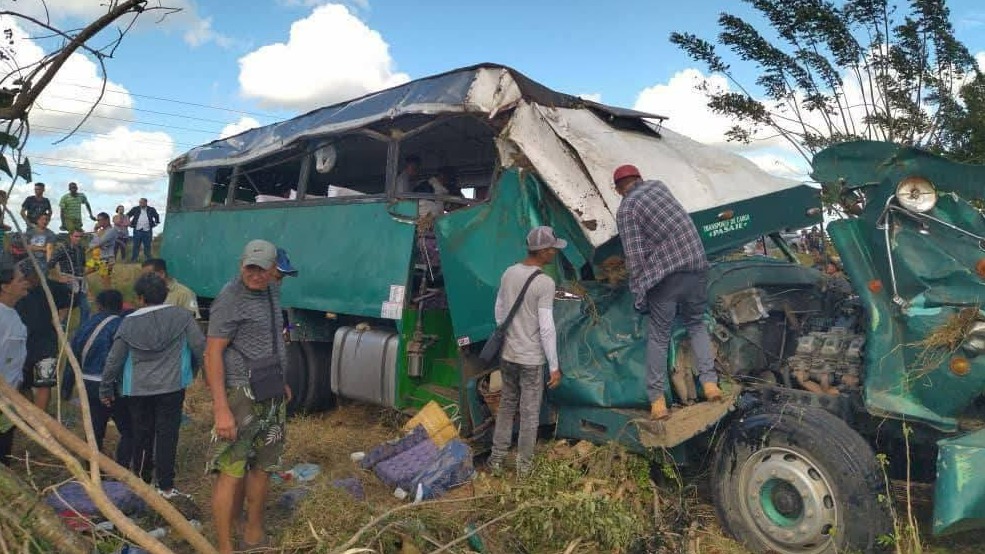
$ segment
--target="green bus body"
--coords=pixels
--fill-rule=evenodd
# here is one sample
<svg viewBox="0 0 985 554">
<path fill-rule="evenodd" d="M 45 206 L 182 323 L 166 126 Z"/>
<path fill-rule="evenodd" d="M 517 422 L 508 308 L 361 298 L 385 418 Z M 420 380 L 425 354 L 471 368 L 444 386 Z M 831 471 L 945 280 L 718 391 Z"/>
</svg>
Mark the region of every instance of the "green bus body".
<svg viewBox="0 0 985 554">
<path fill-rule="evenodd" d="M 655 442 L 637 422 L 645 408 L 645 318 L 636 312 L 624 281 L 607 281 L 605 263 L 622 250 L 611 224 L 616 204 L 599 175 L 610 169 L 604 143 L 563 135 L 577 126 L 609 124 L 629 151 L 646 141 L 674 144 L 674 134 L 638 124 L 649 116 L 561 97 L 502 66 L 479 66 L 426 79 L 297 118 L 271 130 L 261 129 L 196 149 L 173 162 L 162 253 L 172 273 L 208 303 L 236 273 L 241 249 L 252 238 L 268 239 L 287 251 L 300 275 L 284 280 L 281 299 L 289 314 L 291 343 L 298 346 L 309 409 L 333 404 L 328 389 L 347 390 L 326 376 L 344 365 L 339 348 L 360 359 L 340 332 L 371 333 L 383 361 L 365 370 L 339 370 L 346 380 L 370 378 L 375 401 L 408 412 L 436 400 L 459 422 L 463 435 L 482 441 L 490 433 L 495 414 L 481 392 L 490 376 L 474 362 L 477 350 L 494 329 L 493 306 L 501 272 L 524 256 L 524 236 L 535 225 L 550 225 L 570 244 L 547 271 L 568 294 L 559 295 L 555 307 L 563 382 L 547 394 L 543 418 L 559 437 L 620 442 L 637 451 L 661 445 L 682 459 L 707 446 L 709 427 L 739 423 L 745 415 L 782 401 L 834 413 L 874 444 L 881 421 L 907 436 L 901 421 L 917 427 L 912 439 L 937 456 L 934 531 L 945 534 L 985 524 L 985 477 L 974 469 L 985 462 L 985 422 L 978 405 L 985 383 L 985 328 L 974 327 L 941 355 L 928 356 L 926 338 L 969 308 L 978 316 L 985 286 L 985 221 L 972 203 L 985 179 L 985 168 L 959 165 L 919 151 L 882 143 L 850 143 L 831 148 L 816 156 L 812 177 L 851 209 L 846 217 L 830 223 L 826 231 L 854 288 L 849 308 L 829 309 L 826 276 L 793 260 L 729 255 L 756 238 L 770 235 L 787 255 L 790 251 L 778 232 L 821 224 L 821 189 L 790 184 L 716 203 L 710 177 L 689 207 L 713 264 L 708 283 L 720 359 L 726 360 L 743 391 L 733 413 L 723 409 L 675 441 Z M 832 318 L 853 321 L 866 347 L 855 368 L 842 360 L 836 373 L 841 394 L 812 393 L 814 373 L 793 374 L 784 364 L 809 325 L 823 307 Z M 394 190 L 403 154 L 416 148 L 458 167 L 475 180 L 477 200 L 438 198 L 453 207 L 433 221 L 433 240 L 441 265 L 431 267 L 418 205 L 435 197 Z M 897 182 L 916 175 L 935 184 L 940 198 L 926 219 L 894 205 Z M 675 333 L 670 368 L 688 363 L 683 331 Z M 497 77 L 497 108 L 470 97 Z M 266 193 L 297 194 L 300 200 L 259 202 Z M 437 100 L 456 95 L 466 99 L 442 112 Z M 352 195 L 331 196 L 338 182 L 353 184 Z M 789 290 L 799 291 L 796 300 L 764 302 Z M 541 126 L 520 126 L 538 112 Z M 835 321 L 820 332 L 843 332 Z M 717 163 L 694 153 L 692 163 Z M 681 400 L 679 391 L 668 388 L 668 399 Z M 771 381 L 755 377 L 771 373 L 784 378 Z M 720 177 L 729 165 L 706 170 Z M 414 101 L 425 108 L 399 112 Z M 535 134 L 551 127 L 558 135 Z M 555 123 L 569 116 L 570 128 Z"/>
</svg>

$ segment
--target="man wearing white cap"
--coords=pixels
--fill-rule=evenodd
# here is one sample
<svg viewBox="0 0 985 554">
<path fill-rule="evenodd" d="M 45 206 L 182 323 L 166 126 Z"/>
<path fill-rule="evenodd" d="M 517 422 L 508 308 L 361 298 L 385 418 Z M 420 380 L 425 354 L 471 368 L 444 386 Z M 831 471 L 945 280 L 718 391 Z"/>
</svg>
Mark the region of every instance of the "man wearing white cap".
<svg viewBox="0 0 985 554">
<path fill-rule="evenodd" d="M 517 453 L 517 473 L 522 477 L 528 475 L 531 469 L 544 386 L 544 364 L 548 366 L 550 375 L 548 386 L 553 389 L 560 383 L 561 375 L 558 360 L 553 311 L 555 282 L 540 270 L 552 262 L 558 251 L 568 246 L 565 240 L 557 238 L 552 227 L 543 226 L 533 229 L 527 236 L 527 255 L 524 260 L 509 267 L 503 274 L 495 305 L 495 320 L 501 326 L 513 311 L 513 317 L 506 330 L 503 348 L 501 353 L 502 393 L 497 416 L 489 465 L 493 470 L 500 470 L 512 442 L 514 416 L 518 410 L 520 415 Z"/>
<path fill-rule="evenodd" d="M 264 545 L 267 539 L 264 527 L 264 508 L 269 482 L 269 473 L 278 470 L 284 447 L 286 404 L 290 399 L 291 392 L 284 379 L 284 371 L 287 366 L 286 351 L 282 338 L 283 320 L 278 286 L 273 286 L 277 275 L 277 248 L 268 241 L 254 240 L 247 243 L 241 258 L 239 274 L 223 288 L 211 306 L 205 357 L 206 377 L 213 398 L 214 451 L 209 470 L 218 474 L 213 491 L 212 505 L 219 552 L 225 554 L 233 551 L 232 536 L 233 521 L 241 516 L 245 496 L 247 512 L 240 551 Z"/>
</svg>

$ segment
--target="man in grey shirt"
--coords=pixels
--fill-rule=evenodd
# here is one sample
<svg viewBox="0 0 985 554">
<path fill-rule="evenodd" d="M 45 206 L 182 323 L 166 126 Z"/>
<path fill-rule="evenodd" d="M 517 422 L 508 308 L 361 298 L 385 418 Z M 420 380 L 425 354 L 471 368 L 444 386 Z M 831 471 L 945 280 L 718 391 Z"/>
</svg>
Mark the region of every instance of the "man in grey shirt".
<svg viewBox="0 0 985 554">
<path fill-rule="evenodd" d="M 248 243 L 242 255 L 239 274 L 224 287 L 211 306 L 205 358 L 207 380 L 213 399 L 214 433 L 214 451 L 209 470 L 217 474 L 212 500 L 214 521 L 220 554 L 232 553 L 232 524 L 242 513 L 245 496 L 248 514 L 241 542 L 248 549 L 263 544 L 266 538 L 263 519 L 270 472 L 278 470 L 284 447 L 286 404 L 290 399 L 291 391 L 285 382 L 284 396 L 256 402 L 250 386 L 248 362 L 279 357 L 282 376 L 287 364 L 285 344 L 280 338 L 283 325 L 278 287 L 275 280 L 277 269 L 277 249 L 271 242 L 255 240 Z"/>
<path fill-rule="evenodd" d="M 545 274 L 533 275 L 552 262 L 559 250 L 566 247 L 566 241 L 557 238 L 552 228 L 544 226 L 533 229 L 527 236 L 527 257 L 521 262 L 509 267 L 503 274 L 495 305 L 495 318 L 498 326 L 504 322 L 529 279 L 530 284 L 506 333 L 500 368 L 503 384 L 489 464 L 493 470 L 500 470 L 512 442 L 514 417 L 519 409 L 520 416 L 517 455 L 517 471 L 521 477 L 526 476 L 531 470 L 544 386 L 543 367 L 546 363 L 550 371 L 549 387 L 554 388 L 560 383 L 561 375 L 558 361 L 553 311 L 555 282 Z"/>
</svg>

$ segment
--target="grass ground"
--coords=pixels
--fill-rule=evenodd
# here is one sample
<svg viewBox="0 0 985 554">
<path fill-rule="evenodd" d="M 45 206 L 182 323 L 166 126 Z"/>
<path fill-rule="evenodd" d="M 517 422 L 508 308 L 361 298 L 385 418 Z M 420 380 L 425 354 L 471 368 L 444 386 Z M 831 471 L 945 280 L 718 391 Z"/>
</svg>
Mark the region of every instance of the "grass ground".
<svg viewBox="0 0 985 554">
<path fill-rule="evenodd" d="M 545 479 L 523 489 L 511 479 L 481 474 L 473 484 L 454 490 L 444 498 L 457 501 L 404 511 L 364 534 L 356 544 L 380 552 L 408 554 L 432 551 L 479 525 L 516 508 L 517 503 L 531 503 L 540 498 L 571 498 L 560 512 L 538 507 L 479 531 L 485 553 L 521 552 L 520 540 L 525 540 L 529 552 L 564 552 L 570 554 L 602 551 L 591 538 L 598 538 L 592 527 L 626 504 L 640 503 L 639 486 L 625 486 L 634 479 L 618 471 L 619 452 L 596 448 L 592 464 L 581 464 L 573 481 Z M 284 467 L 289 468 L 300 462 L 319 464 L 322 474 L 311 484 L 284 482 L 273 484 L 268 507 L 268 530 L 278 547 L 270 552 L 325 552 L 345 542 L 371 519 L 404 504 L 371 473 L 360 471 L 349 459 L 350 452 L 363 451 L 398 435 L 403 416 L 388 410 L 345 402 L 333 412 L 295 418 L 289 422 Z M 708 554 L 746 554 L 746 550 L 725 536 L 720 530 L 702 478 L 684 477 L 683 485 L 670 483 L 653 492 L 653 502 L 621 514 L 645 514 L 645 519 L 630 520 L 640 540 L 634 541 L 633 552 Z M 189 391 L 186 402 L 187 420 L 180 431 L 177 488 L 192 495 L 194 507 L 185 507 L 188 516 L 201 519 L 206 537 L 213 537 L 209 520 L 212 480 L 205 473 L 211 422 L 210 398 L 200 380 Z M 65 480 L 68 474 L 42 449 L 18 436 L 14 451 L 20 453 L 15 469 L 40 492 Z M 966 533 L 952 538 L 927 540 L 924 552 L 936 554 L 971 554 L 985 551 L 985 533 Z M 926 485 L 915 486 L 914 507 L 924 529 L 928 529 L 933 489 Z M 140 270 L 139 265 L 118 264 L 112 282 L 132 301 L 130 285 Z M 333 480 L 355 476 L 362 481 L 366 498 L 360 502 L 330 484 Z M 539 445 L 545 470 L 565 472 L 566 460 L 555 464 L 556 445 L 546 440 Z M 302 485 L 311 491 L 294 511 L 281 507 L 277 501 L 286 492 Z M 57 409 L 69 424 L 78 421 L 74 406 L 65 403 Z M 585 519 L 576 518 L 597 507 L 595 496 L 617 500 Z M 479 550 L 477 545 L 465 542 L 451 551 Z M 115 431 L 110 429 L 107 452 L 115 446 Z M 112 552 L 112 537 L 103 542 L 104 552 Z M 188 552 L 182 544 L 171 543 L 176 553 Z M 903 485 L 896 484 L 897 497 L 902 498 Z M 156 525 L 152 521 L 142 521 L 147 529 Z M 654 526 L 653 509 L 660 515 Z M 72 428 L 81 433 L 77 422 Z"/>
<path fill-rule="evenodd" d="M 300 462 L 320 464 L 322 474 L 311 484 L 284 482 L 273 485 L 268 506 L 268 530 L 279 548 L 270 552 L 323 552 L 344 542 L 372 518 L 404 504 L 371 473 L 360 470 L 348 458 L 351 452 L 364 451 L 398 435 L 403 416 L 380 408 L 357 404 L 344 404 L 332 412 L 296 418 L 289 422 L 284 467 L 289 468 Z M 483 474 L 474 483 L 453 491 L 447 498 L 464 500 L 471 496 L 497 495 L 497 499 L 435 506 L 407 511 L 369 532 L 357 544 L 381 552 L 403 553 L 428 552 L 466 532 L 467 528 L 492 519 L 512 507 L 514 480 Z M 654 531 L 650 521 L 638 526 L 638 534 L 649 536 L 650 549 L 640 549 L 635 552 L 738 554 L 748 552 L 721 533 L 702 482 L 686 477 L 684 489 L 669 484 L 656 492 L 662 524 Z M 211 422 L 210 398 L 202 383 L 197 381 L 189 392 L 186 403 L 188 421 L 182 426 L 179 445 L 177 488 L 192 495 L 195 508 L 186 511 L 203 522 L 206 537 L 213 536 L 209 520 L 211 480 L 205 473 Z M 46 452 L 19 436 L 15 448 L 19 459 L 14 468 L 40 491 L 63 481 L 68 476 Z M 509 524 L 495 525 L 479 533 L 489 553 L 518 552 L 514 536 L 530 520 L 510 520 Z M 928 539 L 925 552 L 937 554 L 969 554 L 982 552 L 983 534 L 968 533 L 949 539 Z M 624 484 L 627 479 L 614 471 L 605 449 L 596 449 L 601 464 L 584 469 L 578 485 L 591 485 L 597 475 Z M 931 488 L 921 484 L 915 488 L 915 508 L 925 529 L 929 525 Z M 362 502 L 331 486 L 333 480 L 358 476 L 367 496 Z M 302 485 L 311 491 L 294 512 L 278 505 L 278 499 L 286 492 Z M 62 414 L 77 432 L 81 433 L 74 406 L 62 405 Z M 539 447 L 544 461 L 552 458 L 554 444 L 543 440 Z M 568 489 L 555 490 L 548 487 L 534 492 L 546 497 L 571 493 Z M 585 553 L 600 551 L 588 541 L 568 551 Z M 536 548 L 529 552 L 561 552 L 571 540 L 550 548 Z M 117 437 L 111 428 L 106 449 L 111 451 Z M 537 518 L 549 516 L 532 512 L 533 524 L 548 526 Z M 180 544 L 172 544 L 176 553 L 189 551 Z M 420 550 L 400 546 L 402 540 Z M 897 496 L 902 496 L 902 485 L 897 483 Z M 148 529 L 156 525 L 152 522 L 141 522 Z"/>
</svg>

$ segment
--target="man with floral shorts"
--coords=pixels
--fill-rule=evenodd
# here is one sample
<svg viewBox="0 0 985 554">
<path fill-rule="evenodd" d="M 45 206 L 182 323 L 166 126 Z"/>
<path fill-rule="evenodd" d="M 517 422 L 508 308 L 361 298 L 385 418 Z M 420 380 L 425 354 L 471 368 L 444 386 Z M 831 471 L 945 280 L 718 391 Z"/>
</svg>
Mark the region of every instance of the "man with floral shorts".
<svg viewBox="0 0 985 554">
<path fill-rule="evenodd" d="M 232 537 L 233 521 L 241 516 L 245 500 L 247 515 L 239 551 L 265 545 L 266 541 L 263 519 L 270 472 L 278 470 L 284 446 L 286 407 L 292 393 L 283 380 L 283 371 L 287 364 L 286 351 L 282 338 L 283 320 L 280 303 L 279 287 L 275 280 L 277 256 L 276 247 L 268 241 L 254 240 L 247 244 L 241 259 L 239 274 L 224 287 L 211 306 L 205 358 L 207 380 L 213 400 L 213 453 L 208 470 L 217 474 L 212 497 L 213 514 L 219 553 L 226 554 L 233 551 Z M 263 385 L 251 381 L 251 374 L 259 374 L 274 375 L 276 395 L 263 401 L 255 400 L 262 390 L 270 391 L 269 380 Z"/>
</svg>

